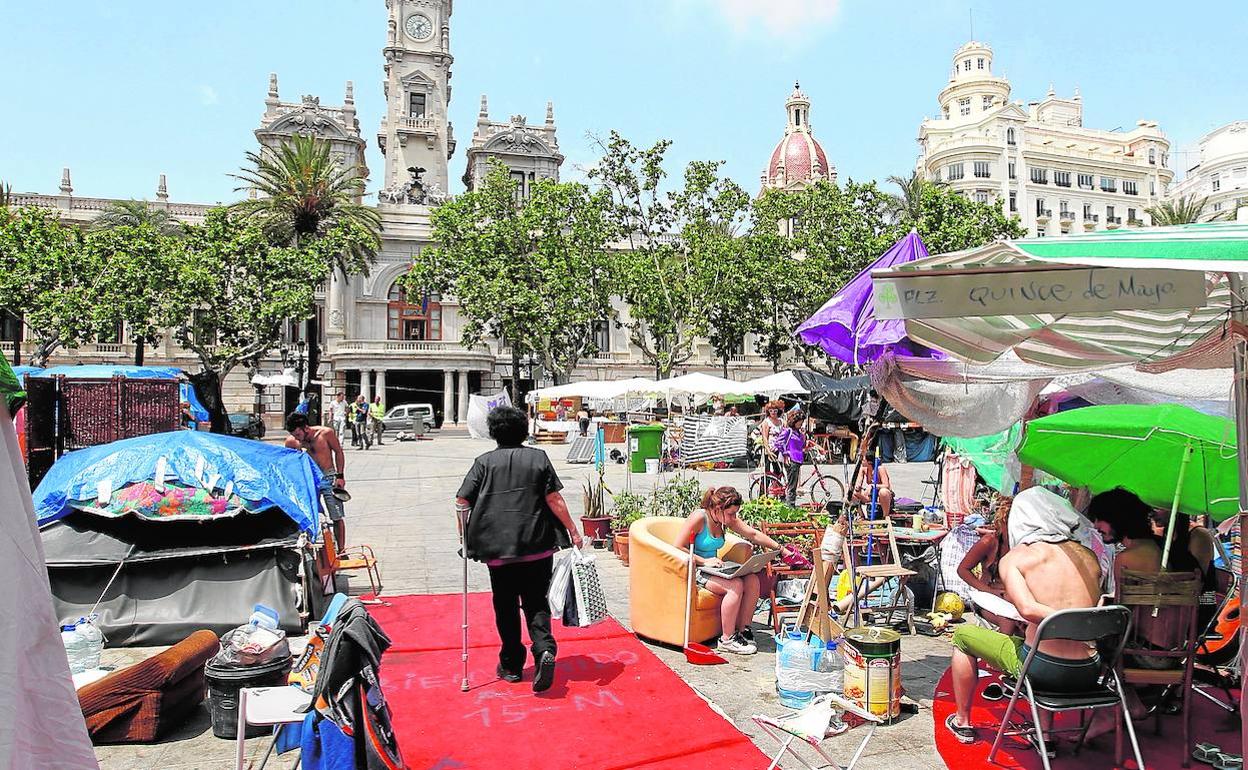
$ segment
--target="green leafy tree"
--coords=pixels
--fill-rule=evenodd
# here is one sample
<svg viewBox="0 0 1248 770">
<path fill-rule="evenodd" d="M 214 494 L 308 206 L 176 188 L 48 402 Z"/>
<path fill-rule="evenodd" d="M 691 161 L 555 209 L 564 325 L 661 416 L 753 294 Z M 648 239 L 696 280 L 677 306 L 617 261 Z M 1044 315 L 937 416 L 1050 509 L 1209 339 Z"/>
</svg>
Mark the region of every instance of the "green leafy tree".
<svg viewBox="0 0 1248 770">
<path fill-rule="evenodd" d="M 886 181 L 898 188 L 898 194 L 890 196 L 888 211 L 893 221 L 903 225 L 913 225 L 922 215 L 922 194 L 927 187 L 944 187 L 946 183 L 928 180 L 916 170 L 906 177 L 895 175 L 888 176 Z"/>
<path fill-rule="evenodd" d="M 131 200 L 114 201 L 91 222 L 90 230 L 104 230 L 122 227 L 148 226 L 163 235 L 181 235 L 183 227 L 181 223 L 172 217 L 165 208 L 151 205 L 148 201 Z"/>
<path fill-rule="evenodd" d="M 1021 237 L 1027 233 L 1016 217 L 1007 217 L 997 204 L 976 202 L 949 188 L 929 185 L 923 189 L 920 200 L 919 218 L 910 224 L 917 230 L 931 254 L 945 253 L 980 246 L 999 239 Z"/>
<path fill-rule="evenodd" d="M 169 305 L 168 281 L 176 269 L 176 239 L 158 229 L 156 225 L 145 222 L 131 225 L 117 225 L 104 229 L 92 230 L 85 235 L 81 246 L 87 253 L 87 263 L 98 265 L 99 271 L 93 282 L 93 290 L 98 300 L 93 303 L 91 316 L 97 329 L 105 330 L 123 323 L 135 345 L 135 365 L 143 365 L 145 346 L 159 343 L 167 326 L 177 320 L 179 310 Z M 183 232 L 182 226 L 177 224 L 177 233 Z"/>
<path fill-rule="evenodd" d="M 312 136 L 297 134 L 276 148 L 267 147 L 246 153 L 250 166 L 231 176 L 245 183 L 235 191 L 253 191 L 258 196 L 233 204 L 232 209 L 261 226 L 273 243 L 280 245 L 297 245 L 328 233 L 343 224 L 352 224 L 355 232 L 369 237 L 345 244 L 352 251 L 330 255 L 334 267 L 345 277 L 357 272 L 366 273 L 380 246 L 381 219 L 376 210 L 358 203 L 364 191 L 364 179 L 359 167 L 341 165 L 332 160 L 330 143 Z"/>
<path fill-rule="evenodd" d="M 374 236 L 355 221 L 346 220 L 300 246 L 276 245 L 261 227 L 224 209 L 211 210 L 202 225 L 187 226 L 186 236 L 178 241 L 167 286 L 169 306 L 183 311 L 171 325 L 176 341 L 199 358 L 202 371 L 190 375 L 198 394 L 210 412 L 212 432 L 226 432 L 227 423 L 220 390 L 221 381 L 239 364 L 253 364 L 272 350 L 280 340 L 282 325 L 287 319 L 306 317 L 312 310 L 316 288 L 329 276 L 335 255 L 354 252 Z"/>
<path fill-rule="evenodd" d="M 1199 197 L 1194 194 L 1181 196 L 1177 199 L 1162 201 L 1156 205 L 1144 209 L 1150 215 L 1153 225 L 1160 226 L 1195 223 L 1217 219 L 1217 215 L 1205 218 L 1204 213 L 1208 205 L 1208 197 Z"/>
<path fill-rule="evenodd" d="M 35 343 L 31 364 L 44 367 L 52 354 L 61 347 L 73 347 L 92 338 L 97 331 L 92 311 L 98 299 L 96 283 L 101 267 L 89 250 L 82 248 L 82 236 L 76 229 L 62 224 L 53 213 L 33 207 L 0 208 L 0 307 L 20 319 L 28 332 L 24 335 Z"/>
<path fill-rule="evenodd" d="M 610 317 L 611 274 L 604 248 L 610 233 L 605 215 L 606 194 L 592 194 L 583 184 L 537 181 L 527 198 L 520 198 L 506 167 L 494 161 L 482 185 L 437 207 L 432 215 L 434 245 L 417 254 L 405 282 L 410 294 L 434 291 L 454 296 L 462 317 L 461 342 L 471 346 L 490 336 L 502 340 L 511 350 L 513 399 L 519 402 L 520 358 L 531 355 L 539 357 L 558 377 L 566 375 L 592 347 L 593 322 Z"/>
</svg>

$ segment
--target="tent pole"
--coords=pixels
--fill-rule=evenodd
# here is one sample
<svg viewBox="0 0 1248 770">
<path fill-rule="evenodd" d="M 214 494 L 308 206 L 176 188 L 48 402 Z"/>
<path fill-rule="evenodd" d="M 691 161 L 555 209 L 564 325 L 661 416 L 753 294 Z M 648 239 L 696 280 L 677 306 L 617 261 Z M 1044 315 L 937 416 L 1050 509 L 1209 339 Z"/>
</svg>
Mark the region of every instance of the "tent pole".
<svg viewBox="0 0 1248 770">
<path fill-rule="evenodd" d="M 1233 378 L 1239 495 L 1240 564 L 1239 573 L 1240 584 L 1244 585 L 1245 578 L 1244 563 L 1242 551 L 1243 533 L 1248 530 L 1248 379 L 1248 343 L 1232 331 L 1233 361 Z M 1227 274 L 1231 298 L 1230 319 L 1241 324 L 1248 323 L 1248 307 L 1244 306 L 1248 299 L 1244 292 L 1243 275 L 1231 272 Z M 1248 632 L 1241 623 L 1239 656 L 1242 671 L 1248 663 Z M 1248 746 L 1248 720 L 1245 716 L 1241 694 L 1241 738 Z"/>
<path fill-rule="evenodd" d="M 1168 559 L 1172 543 L 1179 502 L 1186 472 L 1191 460 L 1192 450 L 1192 445 L 1190 439 L 1185 448 L 1179 472 L 1164 543 L 1161 565 L 1161 570 L 1165 571 L 1168 565 Z"/>
</svg>

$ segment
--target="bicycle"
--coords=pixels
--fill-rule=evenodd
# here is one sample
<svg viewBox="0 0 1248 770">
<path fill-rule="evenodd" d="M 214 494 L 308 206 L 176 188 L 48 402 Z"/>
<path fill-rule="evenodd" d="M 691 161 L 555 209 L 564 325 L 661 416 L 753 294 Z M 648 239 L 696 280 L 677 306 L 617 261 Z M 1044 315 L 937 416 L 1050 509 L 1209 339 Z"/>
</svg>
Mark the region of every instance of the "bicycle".
<svg viewBox="0 0 1248 770">
<path fill-rule="evenodd" d="M 812 442 L 807 448 L 811 472 L 803 479 L 799 475 L 798 496 L 805 494 L 809 497 L 811 502 L 822 506 L 833 501 L 843 501 L 845 497 L 845 488 L 843 483 L 833 475 L 823 472 L 818 461 L 823 455 L 822 448 Z M 763 497 L 784 498 L 786 491 L 786 483 L 783 476 L 763 470 L 756 470 L 750 474 L 748 499 L 753 500 Z"/>
</svg>

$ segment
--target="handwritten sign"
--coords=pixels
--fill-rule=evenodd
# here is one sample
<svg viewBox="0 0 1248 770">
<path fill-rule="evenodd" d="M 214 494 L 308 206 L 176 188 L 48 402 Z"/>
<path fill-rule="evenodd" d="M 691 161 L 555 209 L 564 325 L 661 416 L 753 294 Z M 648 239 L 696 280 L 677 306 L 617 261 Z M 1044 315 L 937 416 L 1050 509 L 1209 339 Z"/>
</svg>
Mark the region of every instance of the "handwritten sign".
<svg viewBox="0 0 1248 770">
<path fill-rule="evenodd" d="M 873 273 L 875 312 L 878 319 L 904 319 L 1046 314 L 1092 313 L 1115 310 L 1162 310 L 1185 309 L 1203 306 L 1206 300 L 1204 273 L 1192 271 L 1056 266 L 1018 266 L 1005 268 L 979 268 L 906 272 L 880 271 Z"/>
</svg>

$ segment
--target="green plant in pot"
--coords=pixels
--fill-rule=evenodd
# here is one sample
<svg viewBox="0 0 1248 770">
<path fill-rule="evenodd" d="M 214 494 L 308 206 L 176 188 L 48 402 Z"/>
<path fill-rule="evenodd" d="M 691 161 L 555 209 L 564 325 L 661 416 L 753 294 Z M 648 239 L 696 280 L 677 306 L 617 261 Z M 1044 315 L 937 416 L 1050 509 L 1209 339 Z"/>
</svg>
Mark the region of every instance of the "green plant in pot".
<svg viewBox="0 0 1248 770">
<path fill-rule="evenodd" d="M 613 496 L 614 508 L 612 518 L 613 542 L 613 550 L 624 564 L 628 565 L 628 555 L 629 539 L 628 528 L 633 522 L 651 514 L 652 499 L 638 494 L 624 492 Z"/>
<path fill-rule="evenodd" d="M 590 541 L 599 546 L 606 541 L 609 533 L 612 516 L 606 512 L 606 495 L 605 486 L 601 477 L 596 482 L 592 479 L 585 482 L 583 486 L 583 513 L 581 519 L 584 534 Z"/>
<path fill-rule="evenodd" d="M 683 477 L 678 475 L 652 492 L 651 497 L 653 515 L 686 517 L 693 511 L 700 507 L 703 490 L 697 477 Z"/>
</svg>

